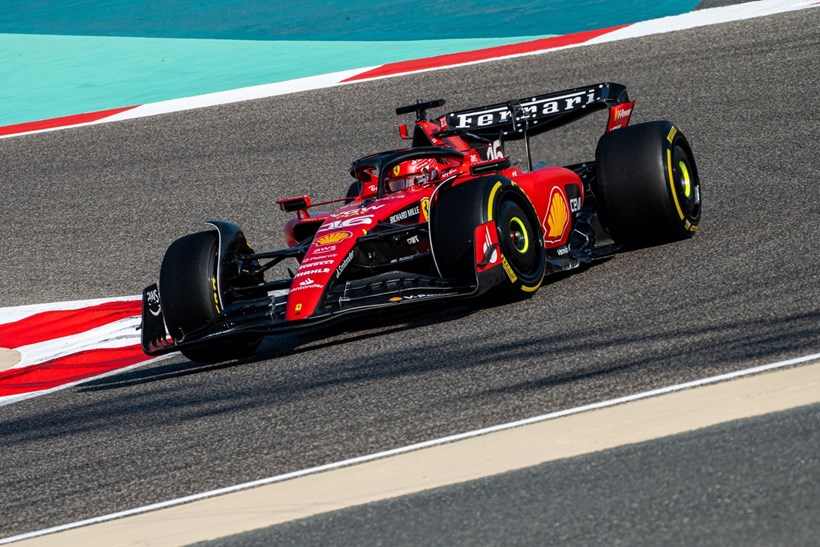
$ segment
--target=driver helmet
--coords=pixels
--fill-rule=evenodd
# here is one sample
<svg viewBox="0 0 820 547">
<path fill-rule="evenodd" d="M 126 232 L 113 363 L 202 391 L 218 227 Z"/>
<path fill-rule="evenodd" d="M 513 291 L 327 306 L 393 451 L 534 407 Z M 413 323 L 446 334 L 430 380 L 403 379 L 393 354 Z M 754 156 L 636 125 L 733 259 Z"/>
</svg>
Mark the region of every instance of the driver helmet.
<svg viewBox="0 0 820 547">
<path fill-rule="evenodd" d="M 417 185 L 422 185 L 439 177 L 439 171 L 438 162 L 433 158 L 424 158 L 406 161 L 398 164 L 391 169 L 387 176 L 387 186 L 390 192 L 395 192 Z"/>
</svg>

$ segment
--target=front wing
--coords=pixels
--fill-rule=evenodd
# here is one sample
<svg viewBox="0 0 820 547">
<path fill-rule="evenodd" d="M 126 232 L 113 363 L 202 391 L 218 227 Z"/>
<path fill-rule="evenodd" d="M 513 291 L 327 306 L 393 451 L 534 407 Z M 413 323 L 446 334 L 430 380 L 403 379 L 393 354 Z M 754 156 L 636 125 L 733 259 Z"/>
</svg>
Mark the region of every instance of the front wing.
<svg viewBox="0 0 820 547">
<path fill-rule="evenodd" d="M 264 298 L 240 299 L 229 304 L 207 324 L 176 339 L 171 338 L 166 327 L 157 283 L 144 289 L 142 299 L 141 345 L 146 354 L 154 356 L 185 349 L 205 346 L 215 341 L 243 333 L 273 334 L 308 327 L 352 314 L 436 301 L 477 297 L 503 282 L 510 275 L 496 238 L 490 236 L 497 231 L 493 220 L 475 228 L 474 255 L 475 278 L 468 283 L 462 280 L 451 280 L 436 276 L 393 271 L 361 279 L 347 281 L 328 286 L 321 307 L 309 317 L 293 321 L 285 319 L 289 289 L 271 290 Z M 581 247 L 565 256 L 548 254 L 547 259 L 548 273 L 557 273 L 610 256 L 620 249 L 619 245 L 609 244 L 596 248 Z"/>
<path fill-rule="evenodd" d="M 153 284 L 143 291 L 142 306 L 141 342 L 143 351 L 149 355 L 160 355 L 183 349 L 205 346 L 214 341 L 245 332 L 271 334 L 307 327 L 352 314 L 411 304 L 447 299 L 475 296 L 479 292 L 477 283 L 467 284 L 429 276 L 393 272 L 365 279 L 351 281 L 328 288 L 322 308 L 309 317 L 295 321 L 289 321 L 284 318 L 288 291 L 273 291 L 263 298 L 240 300 L 228 305 L 207 324 L 200 328 L 184 335 L 181 339 L 173 340 L 169 335 L 165 324 L 157 285 Z"/>
</svg>

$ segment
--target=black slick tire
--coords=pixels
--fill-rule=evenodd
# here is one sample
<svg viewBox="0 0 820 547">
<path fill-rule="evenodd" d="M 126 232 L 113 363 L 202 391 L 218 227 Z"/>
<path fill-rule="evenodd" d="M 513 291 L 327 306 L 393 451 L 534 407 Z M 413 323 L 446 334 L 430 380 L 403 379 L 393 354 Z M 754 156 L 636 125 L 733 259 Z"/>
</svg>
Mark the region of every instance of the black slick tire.
<svg viewBox="0 0 820 547">
<path fill-rule="evenodd" d="M 635 247 L 666 243 L 692 237 L 698 228 L 701 215 L 700 182 L 691 147 L 682 132 L 670 121 L 657 121 L 630 126 L 607 133 L 600 138 L 596 151 L 596 173 L 593 190 L 598 202 L 601 220 L 615 241 Z"/>
<path fill-rule="evenodd" d="M 173 242 L 166 251 L 161 267 L 159 279 L 159 289 L 164 319 L 171 337 L 175 340 L 182 340 L 189 333 L 204 326 L 220 313 L 221 307 L 217 286 L 218 235 L 214 230 L 187 235 Z M 180 352 L 190 360 L 201 363 L 214 363 L 246 356 L 254 351 L 262 341 L 259 335 L 241 334 L 230 338 L 221 339 L 200 347 L 184 349 Z"/>
<path fill-rule="evenodd" d="M 506 275 L 503 282 L 492 291 L 497 296 L 509 301 L 530 296 L 541 286 L 546 269 L 546 255 L 542 231 L 533 207 L 523 191 L 506 178 L 491 176 L 475 180 L 447 189 L 439 195 L 431 213 L 431 243 L 438 269 L 445 278 L 467 280 L 475 279 L 474 244 L 475 228 L 491 220 L 496 222 Z"/>
</svg>

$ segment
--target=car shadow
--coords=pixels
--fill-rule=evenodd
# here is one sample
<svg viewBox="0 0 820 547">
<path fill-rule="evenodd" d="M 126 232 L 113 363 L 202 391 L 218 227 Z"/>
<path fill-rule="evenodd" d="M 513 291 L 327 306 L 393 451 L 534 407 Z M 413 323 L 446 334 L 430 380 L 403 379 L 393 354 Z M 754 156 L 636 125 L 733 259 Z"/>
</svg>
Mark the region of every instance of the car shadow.
<svg viewBox="0 0 820 547">
<path fill-rule="evenodd" d="M 299 355 L 305 353 L 344 345 L 366 340 L 377 332 L 380 337 L 403 333 L 408 330 L 463 319 L 478 308 L 459 301 L 443 307 L 440 303 L 425 303 L 403 306 L 404 309 L 384 310 L 365 317 L 346 317 L 300 330 L 266 336 L 259 349 L 247 357 L 213 364 L 202 364 L 187 359 L 180 353 L 170 355 L 173 362 L 138 368 L 85 382 L 77 386 L 77 392 L 91 392 L 116 389 L 230 368 Z"/>
</svg>

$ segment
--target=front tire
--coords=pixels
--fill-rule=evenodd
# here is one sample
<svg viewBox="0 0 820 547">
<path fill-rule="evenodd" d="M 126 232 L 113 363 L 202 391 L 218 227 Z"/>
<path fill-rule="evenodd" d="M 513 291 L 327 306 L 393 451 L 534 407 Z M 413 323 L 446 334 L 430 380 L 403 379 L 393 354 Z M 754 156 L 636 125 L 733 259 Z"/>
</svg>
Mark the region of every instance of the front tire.
<svg viewBox="0 0 820 547">
<path fill-rule="evenodd" d="M 504 281 L 493 291 L 504 299 L 515 299 L 531 296 L 541 285 L 546 269 L 546 253 L 542 232 L 535 212 L 529 200 L 523 192 L 509 180 L 501 177 L 486 177 L 446 189 L 438 198 L 431 215 L 431 241 L 437 266 L 444 277 L 464 280 L 475 279 L 474 244 L 475 228 L 491 220 L 495 221 L 498 233 L 498 241 L 506 264 Z"/>
<path fill-rule="evenodd" d="M 187 235 L 173 242 L 165 253 L 160 272 L 159 289 L 164 319 L 171 336 L 175 341 L 183 340 L 186 335 L 206 325 L 220 313 L 223 303 L 220 299 L 217 280 L 218 236 L 214 230 Z M 233 337 L 218 340 L 203 346 L 180 350 L 183 355 L 194 362 L 213 363 L 248 356 L 262 343 L 259 335 L 240 334 Z"/>
<path fill-rule="evenodd" d="M 593 190 L 598 201 L 601 219 L 615 241 L 633 246 L 643 246 L 670 242 L 692 237 L 698 228 L 701 215 L 700 182 L 691 147 L 682 132 L 669 121 L 657 121 L 630 126 L 607 133 L 600 138 L 596 151 L 596 175 Z"/>
</svg>

